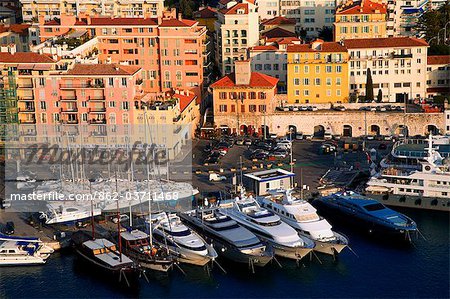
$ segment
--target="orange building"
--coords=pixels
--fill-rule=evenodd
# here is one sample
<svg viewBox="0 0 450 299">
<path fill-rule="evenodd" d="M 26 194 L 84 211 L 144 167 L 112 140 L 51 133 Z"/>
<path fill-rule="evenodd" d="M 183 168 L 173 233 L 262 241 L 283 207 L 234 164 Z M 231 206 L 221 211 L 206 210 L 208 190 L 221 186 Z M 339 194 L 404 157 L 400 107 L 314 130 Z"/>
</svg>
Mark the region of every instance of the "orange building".
<svg viewBox="0 0 450 299">
<path fill-rule="evenodd" d="M 235 68 L 236 72 L 225 76 L 214 83 L 210 86 L 213 91 L 213 99 L 214 121 L 216 128 L 219 128 L 228 133 L 238 133 L 241 135 L 251 135 L 255 133 L 259 134 L 263 133 L 263 128 L 267 127 L 265 121 L 266 113 L 272 113 L 275 109 L 276 105 L 275 96 L 278 79 L 273 77 L 256 72 L 252 72 L 249 59 L 244 61 L 235 61 Z"/>
</svg>

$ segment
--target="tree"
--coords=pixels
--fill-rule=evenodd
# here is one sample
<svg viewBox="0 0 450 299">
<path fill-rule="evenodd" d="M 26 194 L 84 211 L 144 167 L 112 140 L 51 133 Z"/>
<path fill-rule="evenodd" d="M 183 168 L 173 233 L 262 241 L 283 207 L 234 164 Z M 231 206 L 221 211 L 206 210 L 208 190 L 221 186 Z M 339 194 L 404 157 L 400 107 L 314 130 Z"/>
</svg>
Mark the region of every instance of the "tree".
<svg viewBox="0 0 450 299">
<path fill-rule="evenodd" d="M 444 28 L 450 17 L 450 5 L 448 1 L 437 10 L 429 10 L 420 16 L 414 29 L 418 32 L 422 32 L 425 33 L 425 39 L 430 42 L 431 47 L 438 44 L 438 34 L 440 30 L 441 32 L 439 39 L 439 44 L 443 45 L 443 38 L 444 38 L 442 29 Z"/>
<path fill-rule="evenodd" d="M 193 8 L 192 10 L 193 4 L 190 0 L 181 0 L 179 4 L 179 10 L 183 15 L 184 16 L 188 18 L 192 18 L 193 12 Z"/>
<path fill-rule="evenodd" d="M 305 29 L 302 27 L 299 33 L 300 38 L 303 40 L 305 40 L 307 36 L 307 32 L 306 29 Z"/>
<path fill-rule="evenodd" d="M 382 91 L 380 88 L 378 91 L 377 98 L 377 102 L 382 102 L 383 94 L 382 96 Z"/>
<path fill-rule="evenodd" d="M 329 27 L 324 26 L 320 31 L 319 34 L 319 38 L 323 39 L 325 41 L 330 42 L 328 41 L 333 41 L 333 32 L 331 28 Z"/>
<path fill-rule="evenodd" d="M 366 83 L 365 90 L 365 98 L 367 102 L 372 102 L 374 99 L 373 84 L 371 72 L 370 68 L 368 68 L 367 71 Z"/>
</svg>

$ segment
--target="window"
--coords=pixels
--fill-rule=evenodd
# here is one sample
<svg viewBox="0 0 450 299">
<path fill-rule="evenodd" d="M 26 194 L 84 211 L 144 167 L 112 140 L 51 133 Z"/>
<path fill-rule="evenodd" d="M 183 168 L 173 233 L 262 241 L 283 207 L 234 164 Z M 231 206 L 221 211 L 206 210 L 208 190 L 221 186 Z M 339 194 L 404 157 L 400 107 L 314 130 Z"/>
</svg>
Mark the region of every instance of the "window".
<svg viewBox="0 0 450 299">
<path fill-rule="evenodd" d="M 330 78 L 326 78 L 326 84 L 327 86 L 331 86 L 332 82 L 332 79 Z"/>
<path fill-rule="evenodd" d="M 336 71 L 337 73 L 341 73 L 342 71 L 342 66 L 336 66 Z"/>
<path fill-rule="evenodd" d="M 331 73 L 332 71 L 332 66 L 326 66 L 326 73 Z"/>
<path fill-rule="evenodd" d="M 336 85 L 339 86 L 341 85 L 341 78 L 336 78 Z"/>
<path fill-rule="evenodd" d="M 249 112 L 256 112 L 256 105 L 249 105 Z"/>
<path fill-rule="evenodd" d="M 126 102 L 122 102 L 122 109 L 125 110 L 129 110 L 129 103 L 125 101 Z"/>
<path fill-rule="evenodd" d="M 114 86 L 114 78 L 108 78 L 108 82 L 109 86 Z"/>
<path fill-rule="evenodd" d="M 315 78 L 315 84 L 316 86 L 320 86 L 321 84 L 321 79 L 319 78 Z"/>
<path fill-rule="evenodd" d="M 219 99 L 227 99 L 227 93 L 225 92 L 219 92 Z"/>
<path fill-rule="evenodd" d="M 310 83 L 310 82 L 309 78 L 303 78 L 303 85 L 309 85 Z"/>
<path fill-rule="evenodd" d="M 122 86 L 127 86 L 127 79 L 125 78 L 121 78 L 121 82 Z"/>
<path fill-rule="evenodd" d="M 219 105 L 219 112 L 227 112 L 227 105 L 225 105 L 221 104 L 223 105 Z"/>
<path fill-rule="evenodd" d="M 294 85 L 298 86 L 299 84 L 300 86 L 300 79 L 298 78 L 294 78 Z"/>
<path fill-rule="evenodd" d="M 309 66 L 304 66 L 304 72 L 305 74 L 309 73 Z"/>
<path fill-rule="evenodd" d="M 309 90 L 304 90 L 304 96 L 309 96 Z"/>
</svg>

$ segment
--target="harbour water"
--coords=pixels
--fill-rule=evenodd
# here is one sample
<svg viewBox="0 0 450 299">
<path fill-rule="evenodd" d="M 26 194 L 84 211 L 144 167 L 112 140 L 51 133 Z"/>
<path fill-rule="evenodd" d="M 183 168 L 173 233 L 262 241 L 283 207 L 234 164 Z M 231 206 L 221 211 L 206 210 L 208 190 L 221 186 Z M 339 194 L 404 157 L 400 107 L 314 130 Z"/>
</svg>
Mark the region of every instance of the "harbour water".
<svg viewBox="0 0 450 299">
<path fill-rule="evenodd" d="M 215 266 L 210 275 L 201 268 L 182 265 L 187 275 L 175 270 L 167 276 L 150 274 L 148 283 L 141 277 L 139 287 L 130 290 L 119 287 L 117 283 L 83 265 L 70 251 L 53 254 L 45 266 L 21 267 L 0 267 L 0 298 L 39 297 L 53 298 L 108 297 L 197 298 L 218 298 L 237 297 L 241 298 L 322 297 L 406 297 L 449 298 L 449 214 L 445 213 L 420 210 L 402 210 L 398 209 L 415 220 L 426 239 L 419 238 L 410 246 L 381 242 L 355 232 L 347 227 L 337 228 L 350 238 L 351 246 L 358 256 L 345 249 L 336 262 L 330 257 L 320 256 L 322 265 L 316 260 L 306 261 L 298 267 L 294 262 L 281 261 L 283 268 L 273 264 L 258 270 L 253 274 L 245 267 L 234 265 L 222 260 L 221 264 L 228 271 L 225 275 Z"/>
</svg>

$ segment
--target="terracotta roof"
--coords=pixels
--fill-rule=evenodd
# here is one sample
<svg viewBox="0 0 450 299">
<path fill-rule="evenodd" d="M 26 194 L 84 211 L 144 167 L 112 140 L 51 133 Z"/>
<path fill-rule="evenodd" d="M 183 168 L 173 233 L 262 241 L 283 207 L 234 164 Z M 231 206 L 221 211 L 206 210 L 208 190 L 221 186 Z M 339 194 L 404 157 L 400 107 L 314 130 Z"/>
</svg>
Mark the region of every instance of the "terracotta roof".
<svg viewBox="0 0 450 299">
<path fill-rule="evenodd" d="M 183 19 L 179 20 L 179 19 L 174 18 L 172 19 L 166 19 L 162 20 L 162 23 L 158 26 L 161 27 L 190 27 L 194 26 L 198 22 L 194 20 Z"/>
<path fill-rule="evenodd" d="M 1 52 L 0 55 L 0 63 L 55 63 L 55 61 L 49 57 L 48 56 L 32 52 L 17 52 L 13 54 L 5 52 Z"/>
<path fill-rule="evenodd" d="M 233 73 L 225 76 L 220 79 L 214 83 L 209 86 L 212 88 L 229 88 L 236 87 L 240 88 L 243 87 L 247 87 L 251 88 L 253 87 L 268 88 L 272 88 L 276 86 L 278 82 L 278 79 L 261 73 L 256 72 L 252 72 L 250 81 L 249 85 L 235 85 L 235 74 Z"/>
<path fill-rule="evenodd" d="M 291 44 L 295 42 L 301 42 L 301 40 L 299 38 L 295 37 L 284 37 L 280 38 L 270 38 L 265 41 L 271 43 L 276 43 L 280 45 L 281 44 Z"/>
<path fill-rule="evenodd" d="M 218 11 L 221 12 L 219 13 L 231 15 L 232 14 L 237 14 L 237 11 L 241 9 L 245 10 L 244 11 L 244 14 L 248 14 L 249 10 L 248 7 L 248 3 L 239 3 L 229 8 L 224 8 Z"/>
<path fill-rule="evenodd" d="M 174 93 L 173 96 L 174 97 L 178 99 L 179 99 L 180 106 L 180 110 L 181 112 L 185 110 L 189 105 L 192 102 L 197 98 L 195 94 L 191 92 L 190 91 L 188 95 L 178 94 L 180 93 Z"/>
<path fill-rule="evenodd" d="M 48 21 L 43 24 L 45 25 L 61 25 L 61 23 L 59 19 L 54 19 L 49 21 Z"/>
<path fill-rule="evenodd" d="M 203 8 L 198 11 L 194 13 L 194 17 L 197 18 L 201 18 L 205 19 L 210 18 L 216 18 L 216 9 L 212 8 L 208 6 L 204 8 Z"/>
<path fill-rule="evenodd" d="M 262 46 L 255 46 L 251 48 L 251 50 L 256 51 L 274 51 L 278 50 L 278 47 L 271 45 L 264 45 Z"/>
<path fill-rule="evenodd" d="M 118 18 L 98 17 L 94 17 L 96 18 L 91 18 L 91 25 L 98 26 L 124 25 L 125 26 L 136 25 L 149 26 L 153 25 L 157 25 L 157 21 L 155 19 L 147 18 Z M 85 25 L 82 22 L 81 25 Z"/>
<path fill-rule="evenodd" d="M 30 28 L 32 26 L 28 24 L 20 24 L 2 25 L 4 24 L 0 25 L 0 33 L 7 32 L 13 32 L 23 36 L 27 36 L 28 34 L 28 28 Z"/>
<path fill-rule="evenodd" d="M 312 48 L 312 44 L 302 44 L 298 45 L 294 44 L 295 45 L 289 45 L 287 48 L 287 52 L 347 52 L 347 49 L 339 43 L 337 42 L 323 42 L 321 43 L 321 47 L 320 49 L 316 49 Z"/>
<path fill-rule="evenodd" d="M 261 25 L 277 25 L 290 24 L 294 24 L 295 26 L 296 22 L 295 19 L 288 18 L 281 16 L 280 16 L 262 21 Z"/>
<path fill-rule="evenodd" d="M 372 48 L 395 47 L 405 47 L 424 46 L 428 46 L 428 43 L 424 40 L 411 37 L 393 37 L 389 38 L 378 38 L 356 39 L 350 39 L 344 40 L 344 46 L 350 49 L 355 48 Z"/>
<path fill-rule="evenodd" d="M 141 68 L 137 66 L 120 65 L 116 64 L 76 64 L 73 68 L 67 71 L 66 75 L 105 75 L 109 76 L 114 75 L 132 75 L 138 71 Z"/>
<path fill-rule="evenodd" d="M 292 32 L 279 27 L 275 27 L 275 28 L 269 30 L 263 33 L 262 32 L 262 37 L 267 38 L 272 38 L 291 37 L 296 37 L 296 34 Z"/>
<path fill-rule="evenodd" d="M 430 65 L 437 65 L 446 64 L 450 64 L 450 55 L 437 55 L 435 56 L 428 56 L 427 59 L 427 64 Z"/>
<path fill-rule="evenodd" d="M 386 14 L 387 10 L 385 4 L 373 2 L 368 0 L 363 0 L 359 2 L 355 2 L 348 6 L 344 5 L 337 9 L 336 15 L 345 15 L 349 14 L 353 15 L 362 14 L 373 14 L 377 13 Z"/>
</svg>

